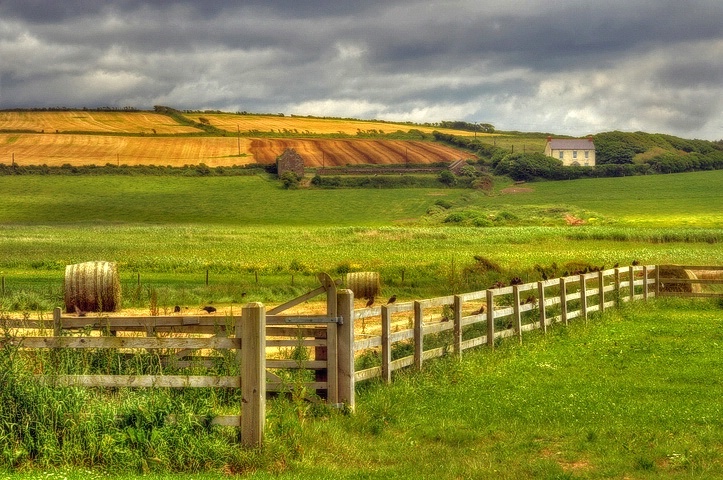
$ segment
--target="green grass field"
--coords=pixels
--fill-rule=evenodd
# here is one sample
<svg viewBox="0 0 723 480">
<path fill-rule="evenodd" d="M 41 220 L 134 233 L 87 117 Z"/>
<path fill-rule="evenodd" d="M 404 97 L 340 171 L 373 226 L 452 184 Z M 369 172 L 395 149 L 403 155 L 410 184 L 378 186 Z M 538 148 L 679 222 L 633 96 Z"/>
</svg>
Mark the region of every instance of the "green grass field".
<svg viewBox="0 0 723 480">
<path fill-rule="evenodd" d="M 89 478 L 146 473 L 153 478 L 213 478 L 240 473 L 249 478 L 671 478 L 723 478 L 721 387 L 719 380 L 722 318 L 719 302 L 658 300 L 646 305 L 636 304 L 564 328 L 556 325 L 546 337 L 537 332 L 525 334 L 523 345 L 506 340 L 493 352 L 484 348 L 466 353 L 462 362 L 447 358 L 429 363 L 424 373 L 400 372 L 391 387 L 369 382 L 358 386 L 357 413 L 349 416 L 310 404 L 279 399 L 269 402 L 266 449 L 241 450 L 230 431 L 210 428 L 188 418 L 176 424 L 158 423 L 168 413 L 207 413 L 238 408 L 238 397 L 211 391 L 178 392 L 119 389 L 111 401 L 88 389 L 47 389 L 28 379 L 12 350 L 0 349 L 1 432 L 8 440 L 0 444 L 0 478 Z M 205 178 L 147 177 L 0 177 L 0 273 L 5 281 L 0 314 L 40 313 L 61 304 L 64 265 L 93 260 L 118 261 L 125 305 L 147 308 L 151 289 L 158 293 L 158 305 L 238 302 L 243 291 L 248 301 L 282 302 L 315 286 L 314 272 L 380 271 L 384 291 L 410 300 L 485 288 L 491 278 L 474 279 L 465 274 L 478 254 L 502 265 L 502 274 L 536 281 L 534 266 L 577 262 L 626 265 L 634 259 L 647 263 L 721 264 L 723 233 L 723 171 L 675 175 L 525 184 L 521 193 L 490 195 L 460 189 L 328 190 L 282 190 L 277 183 L 261 177 Z M 472 212 L 498 226 L 482 227 L 444 223 L 445 212 Z M 585 221 L 583 226 L 566 226 L 566 211 Z M 208 269 L 211 283 L 203 284 Z"/>
<path fill-rule="evenodd" d="M 244 474 L 243 478 L 346 479 L 375 478 L 426 479 L 488 478 L 512 479 L 723 478 L 723 387 L 716 374 L 723 366 L 720 356 L 723 322 L 719 303 L 707 301 L 659 299 L 647 304 L 637 303 L 590 319 L 552 328 L 546 336 L 537 331 L 524 335 L 522 346 L 512 338 L 501 343 L 494 351 L 484 348 L 467 352 L 461 362 L 450 357 L 428 363 L 423 372 L 401 371 L 389 387 L 372 381 L 358 388 L 356 413 L 350 416 L 282 400 L 270 401 L 265 451 L 243 451 L 218 430 L 193 424 L 144 426 L 143 419 L 169 408 L 162 395 L 145 400 L 129 391 L 118 392 L 119 407 L 98 404 L 81 389 L 56 410 L 72 419 L 87 409 L 96 409 L 100 420 L 88 421 L 82 430 L 105 430 L 103 454 L 99 442 L 88 445 L 98 463 L 93 467 L 80 465 L 71 452 L 82 444 L 82 436 L 72 422 L 59 424 L 66 437 L 65 447 L 48 447 L 38 464 L 55 457 L 64 468 L 44 467 L 43 472 L 7 474 L 2 478 L 131 478 L 144 471 L 148 478 L 226 478 L 229 473 Z M 150 433 L 140 441 L 110 420 L 115 415 L 128 415 L 137 408 L 135 429 L 148 428 Z M 200 393 L 195 400 L 187 399 L 181 410 L 206 408 L 211 397 Z M 189 462 L 185 473 L 171 474 L 181 460 Z"/>
<path fill-rule="evenodd" d="M 167 302 L 233 301 L 244 290 L 254 301 L 279 302 L 315 285 L 314 272 L 380 271 L 384 288 L 404 296 L 424 297 L 451 294 L 455 290 L 481 287 L 458 282 L 460 272 L 480 254 L 502 265 L 505 275 L 529 277 L 532 266 L 584 262 L 596 265 L 628 264 L 634 259 L 648 263 L 720 263 L 723 234 L 723 170 L 673 175 L 523 184 L 524 193 L 486 195 L 470 190 L 454 189 L 284 190 L 275 182 L 263 177 L 201 178 L 155 177 L 58 177 L 42 176 L 0 177 L 2 196 L 0 275 L 5 276 L 7 291 L 40 290 L 43 299 L 5 301 L 5 309 L 31 309 L 41 303 L 48 309 L 60 300 L 65 265 L 89 261 L 117 261 L 122 280 L 130 292 L 139 273 L 145 284 L 167 289 Z M 481 217 L 509 218 L 495 227 L 452 226 L 429 214 L 441 200 L 451 206 L 450 211 L 474 211 Z M 581 226 L 566 226 L 562 212 L 573 212 L 587 223 Z M 126 305 L 142 305 L 142 299 L 125 293 Z M 204 286 L 206 269 L 210 272 L 212 288 Z M 174 298 L 174 289 L 194 293 Z"/>
</svg>

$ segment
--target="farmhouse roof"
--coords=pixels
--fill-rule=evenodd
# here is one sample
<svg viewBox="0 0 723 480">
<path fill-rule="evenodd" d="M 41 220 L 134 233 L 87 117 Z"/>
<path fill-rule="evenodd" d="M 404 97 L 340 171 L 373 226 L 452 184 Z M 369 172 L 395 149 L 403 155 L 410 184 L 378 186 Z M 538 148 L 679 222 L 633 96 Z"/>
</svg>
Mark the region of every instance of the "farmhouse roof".
<svg viewBox="0 0 723 480">
<path fill-rule="evenodd" d="M 591 137 L 586 139 L 548 139 L 548 141 L 552 150 L 595 150 L 595 147 Z"/>
</svg>

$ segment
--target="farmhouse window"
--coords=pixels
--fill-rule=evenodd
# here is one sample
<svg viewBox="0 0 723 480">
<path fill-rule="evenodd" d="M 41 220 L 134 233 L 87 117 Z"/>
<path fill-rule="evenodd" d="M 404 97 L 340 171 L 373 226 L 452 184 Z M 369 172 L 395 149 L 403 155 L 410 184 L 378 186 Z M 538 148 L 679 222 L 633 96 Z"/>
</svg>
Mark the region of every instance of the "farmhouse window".
<svg viewBox="0 0 723 480">
<path fill-rule="evenodd" d="M 563 159 L 564 157 L 564 153 L 563 151 L 559 151 L 559 159 Z"/>
<path fill-rule="evenodd" d="M 585 159 L 588 159 L 589 157 L 589 151 L 586 150 L 584 153 L 585 155 Z"/>
<path fill-rule="evenodd" d="M 578 155 L 576 154 L 579 153 L 575 150 L 573 150 L 573 158 L 576 159 Z"/>
</svg>

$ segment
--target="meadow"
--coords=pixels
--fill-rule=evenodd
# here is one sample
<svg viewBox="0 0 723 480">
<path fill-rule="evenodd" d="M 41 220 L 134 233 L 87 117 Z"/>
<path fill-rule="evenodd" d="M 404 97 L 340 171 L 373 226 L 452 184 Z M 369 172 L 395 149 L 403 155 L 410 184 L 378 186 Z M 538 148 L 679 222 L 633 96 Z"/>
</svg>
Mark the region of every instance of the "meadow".
<svg viewBox="0 0 723 480">
<path fill-rule="evenodd" d="M 646 304 L 637 303 L 564 326 L 556 326 L 543 335 L 538 331 L 525 334 L 523 344 L 511 339 L 500 342 L 494 351 L 483 348 L 466 353 L 461 361 L 448 357 L 429 363 L 423 372 L 401 371 L 390 386 L 371 381 L 358 386 L 356 413 L 351 415 L 281 398 L 269 402 L 267 438 L 264 450 L 244 450 L 234 443 L 232 431 L 193 420 L 191 415 L 239 401 L 235 396 L 210 392 L 141 394 L 125 388 L 115 394 L 113 403 L 99 401 L 89 389 L 51 389 L 37 385 L 21 388 L 26 411 L 44 414 L 47 421 L 31 430 L 43 448 L 32 465 L 20 463 L 20 470 L 7 467 L 27 454 L 20 443 L 4 450 L 2 478 L 133 478 L 142 473 L 146 479 L 175 478 L 216 479 L 234 475 L 256 479 L 279 478 L 390 478 L 411 479 L 498 478 L 502 479 L 713 478 L 723 477 L 723 428 L 720 398 L 723 388 L 713 372 L 720 371 L 721 311 L 717 303 L 699 300 L 659 299 Z M 3 384 L 17 387 L 18 371 L 3 365 Z M 3 406 L 6 412 L 14 391 L 6 387 Z M 170 411 L 178 415 L 176 423 L 162 421 Z"/>
<path fill-rule="evenodd" d="M 718 478 L 723 476 L 721 386 L 712 372 L 720 371 L 721 313 L 719 301 L 656 300 L 648 304 L 634 304 L 561 327 L 525 334 L 522 346 L 514 340 L 501 341 L 494 352 L 484 348 L 466 353 L 461 362 L 449 357 L 429 363 L 424 372 L 400 371 L 390 387 L 370 381 L 357 386 L 357 412 L 350 416 L 299 397 L 269 401 L 266 444 L 264 450 L 244 450 L 236 443 L 235 431 L 193 419 L 238 408 L 238 392 L 211 390 L 180 391 L 119 389 L 104 396 L 91 389 L 44 387 L 27 376 L 36 364 L 24 365 L 12 348 L 0 349 L 0 427 L 9 440 L 0 446 L 0 473 L 6 478 L 91 478 L 144 475 L 155 478 L 221 478 L 237 474 L 249 478 L 653 478 Z M 0 312 L 4 315 L 42 315 L 61 302 L 64 265 L 92 260 L 117 261 L 120 267 L 124 306 L 147 310 L 154 291 L 159 306 L 238 303 L 242 300 L 278 304 L 317 285 L 314 272 L 380 271 L 384 295 L 397 293 L 401 299 L 417 299 L 485 288 L 491 279 L 471 277 L 476 255 L 500 264 L 504 278 L 519 274 L 526 282 L 538 279 L 534 266 L 582 262 L 599 265 L 631 262 L 721 264 L 723 171 L 511 185 L 502 181 L 493 193 L 451 188 L 374 190 L 285 190 L 271 177 L 103 177 L 43 176 L 0 177 L 0 273 L 5 281 Z M 444 222 L 454 212 L 487 216 L 494 226 L 478 227 Z M 77 358 L 65 351 L 72 364 L 91 365 L 105 358 Z M 585 224 L 567 225 L 565 213 L 574 213 Z M 166 422 L 167 414 L 176 414 L 177 422 Z"/>
<path fill-rule="evenodd" d="M 167 302 L 232 302 L 245 291 L 253 301 L 279 302 L 316 284 L 314 273 L 324 270 L 338 277 L 349 271 L 380 271 L 384 293 L 418 298 L 454 293 L 455 288 L 476 288 L 495 279 L 486 277 L 471 285 L 463 275 L 480 255 L 502 266 L 501 276 L 536 279 L 533 266 L 572 263 L 600 265 L 627 265 L 634 259 L 647 263 L 720 263 L 723 217 L 723 197 L 718 185 L 723 184 L 723 171 L 671 175 L 531 183 L 521 193 L 485 193 L 460 189 L 282 190 L 277 182 L 266 176 L 215 178 L 153 177 L 56 177 L 46 176 L 0 177 L 3 198 L 0 273 L 6 280 L 7 292 L 40 291 L 26 301 L 13 296 L 9 306 L 19 309 L 42 305 L 50 309 L 58 303 L 65 265 L 95 260 L 116 261 L 127 289 L 135 291 L 139 273 L 145 285 L 165 288 Z M 489 228 L 444 223 L 444 215 L 458 210 L 500 220 Z M 563 213 L 572 212 L 587 223 L 579 226 L 567 226 Z M 127 294 L 129 306 L 142 306 L 145 301 L 141 296 Z M 209 287 L 204 284 L 207 270 L 211 278 Z"/>
</svg>

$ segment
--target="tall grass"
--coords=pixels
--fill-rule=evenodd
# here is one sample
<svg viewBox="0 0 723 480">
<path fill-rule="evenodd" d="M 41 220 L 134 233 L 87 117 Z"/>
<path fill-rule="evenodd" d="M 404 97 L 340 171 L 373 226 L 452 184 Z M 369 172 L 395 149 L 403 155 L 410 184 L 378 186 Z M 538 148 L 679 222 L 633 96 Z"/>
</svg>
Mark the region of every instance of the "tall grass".
<svg viewBox="0 0 723 480">
<path fill-rule="evenodd" d="M 233 431 L 207 425 L 202 416 L 238 405 L 238 397 L 201 389 L 192 392 L 121 390 L 49 389 L 31 380 L 15 357 L 18 353 L 5 347 L 0 353 L 2 384 L 0 408 L 0 433 L 3 439 L 2 469 L 70 469 L 70 478 L 79 478 L 86 469 L 130 476 L 145 472 L 156 475 L 185 472 L 247 473 L 254 478 L 635 478 L 718 478 L 723 475 L 723 412 L 719 401 L 723 388 L 714 373 L 720 369 L 721 316 L 718 302 L 671 299 L 659 299 L 592 316 L 589 322 L 573 321 L 569 327 L 555 326 L 545 335 L 538 331 L 524 334 L 521 346 L 516 339 L 503 340 L 493 352 L 485 347 L 466 352 L 461 361 L 449 357 L 427 363 L 423 372 L 399 371 L 390 386 L 370 381 L 358 386 L 356 414 L 348 416 L 281 398 L 271 403 L 266 450 L 241 450 Z M 47 420 L 34 423 L 35 414 Z"/>
</svg>

